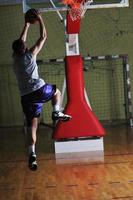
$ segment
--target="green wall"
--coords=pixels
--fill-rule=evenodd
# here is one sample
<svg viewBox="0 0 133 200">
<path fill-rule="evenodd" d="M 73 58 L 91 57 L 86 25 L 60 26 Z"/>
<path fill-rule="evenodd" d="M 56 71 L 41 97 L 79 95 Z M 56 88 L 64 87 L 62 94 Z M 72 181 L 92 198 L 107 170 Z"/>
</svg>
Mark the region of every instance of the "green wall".
<svg viewBox="0 0 133 200">
<path fill-rule="evenodd" d="M 128 54 L 128 59 L 129 57 L 131 83 L 133 83 L 133 21 L 133 0 L 130 0 L 130 8 L 119 8 L 109 9 L 91 10 L 87 11 L 82 21 L 81 26 L 81 30 L 79 38 L 80 46 L 80 51 L 83 56 L 87 56 L 88 54 L 92 56 L 97 55 L 105 55 Z M 20 103 L 20 99 L 17 86 L 15 77 L 12 71 L 11 65 L 12 63 L 12 55 L 11 47 L 12 41 L 18 37 L 21 30 L 24 22 L 22 10 L 22 6 L 16 5 L 18 6 L 1 6 L 0 9 L 0 75 L 0 108 L 1 112 L 0 117 L 0 126 L 9 125 L 19 125 L 23 123 L 23 117 L 21 108 Z M 43 49 L 39 55 L 37 59 L 58 58 L 63 58 L 65 55 L 65 44 L 64 25 L 60 21 L 56 13 L 45 13 L 43 15 L 47 30 L 48 34 L 48 38 L 46 43 Z M 39 25 L 32 25 L 28 36 L 28 45 L 30 46 L 34 43 L 38 36 L 39 32 L 37 26 Z M 132 95 L 133 93 L 133 86 L 132 88 Z"/>
</svg>

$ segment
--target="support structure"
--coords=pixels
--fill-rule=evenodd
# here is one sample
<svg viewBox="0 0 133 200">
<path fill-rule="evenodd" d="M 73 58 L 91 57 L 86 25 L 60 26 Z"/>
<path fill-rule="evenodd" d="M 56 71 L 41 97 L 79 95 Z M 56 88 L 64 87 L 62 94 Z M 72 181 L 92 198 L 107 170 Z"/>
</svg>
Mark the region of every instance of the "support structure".
<svg viewBox="0 0 133 200">
<path fill-rule="evenodd" d="M 55 153 L 81 152 L 94 151 L 103 151 L 103 140 L 99 139 L 105 135 L 105 131 L 92 111 L 86 101 L 84 93 L 83 68 L 82 58 L 79 52 L 78 36 L 80 31 L 80 25 L 81 19 L 77 19 L 76 21 L 72 21 L 69 13 L 67 11 L 66 24 L 66 48 L 65 67 L 66 75 L 67 91 L 68 101 L 64 112 L 71 115 L 72 119 L 67 122 L 58 122 L 54 131 L 53 136 L 55 143 Z M 61 140 L 68 140 L 66 142 Z"/>
<path fill-rule="evenodd" d="M 129 105 L 125 107 L 126 111 L 126 116 L 129 120 L 129 123 L 132 128 L 133 126 L 133 122 L 132 107 L 132 103 L 131 90 L 131 86 L 130 75 L 129 70 L 128 57 L 126 56 L 124 56 L 123 61 L 123 65 L 125 69 L 124 70 L 124 78 L 125 84 L 123 85 L 127 86 L 124 91 L 125 91 L 125 100 L 126 100 L 128 101 L 126 105 Z"/>
<path fill-rule="evenodd" d="M 86 137 L 95 137 L 93 136 L 102 137 L 104 134 L 104 130 L 94 114 L 91 110 L 86 101 L 84 94 L 83 70 L 83 66 L 82 59 L 80 55 L 75 55 L 77 56 L 66 56 L 65 60 L 66 64 L 66 72 L 67 92 L 68 100 L 67 104 L 65 108 L 65 113 L 69 114 L 73 117 L 70 121 L 63 123 L 65 122 L 58 122 L 53 135 L 54 139 L 58 140 L 62 139 L 66 139 Z"/>
</svg>

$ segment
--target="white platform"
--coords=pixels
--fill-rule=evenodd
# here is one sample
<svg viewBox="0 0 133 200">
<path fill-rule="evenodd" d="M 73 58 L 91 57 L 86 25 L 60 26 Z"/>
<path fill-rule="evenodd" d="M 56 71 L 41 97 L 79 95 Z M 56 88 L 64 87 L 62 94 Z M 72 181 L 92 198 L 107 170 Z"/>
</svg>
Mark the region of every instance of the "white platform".
<svg viewBox="0 0 133 200">
<path fill-rule="evenodd" d="M 88 163 L 86 164 L 104 162 L 104 149 L 103 138 L 96 138 L 94 139 L 77 140 L 69 141 L 55 141 L 55 153 L 56 163 L 59 164 L 68 164 L 79 163 L 77 164 L 84 163 Z"/>
<path fill-rule="evenodd" d="M 79 165 L 83 163 L 84 164 L 91 164 L 104 163 L 104 151 L 90 151 L 86 152 L 81 152 L 65 153 L 59 153 L 55 154 L 56 162 L 56 164 L 77 164 Z"/>
<path fill-rule="evenodd" d="M 80 152 L 97 151 L 102 151 L 104 150 L 103 139 L 104 138 L 96 138 L 94 139 L 75 140 L 65 141 L 55 141 L 54 146 L 55 144 L 55 154 L 61 153 L 65 153 Z"/>
</svg>

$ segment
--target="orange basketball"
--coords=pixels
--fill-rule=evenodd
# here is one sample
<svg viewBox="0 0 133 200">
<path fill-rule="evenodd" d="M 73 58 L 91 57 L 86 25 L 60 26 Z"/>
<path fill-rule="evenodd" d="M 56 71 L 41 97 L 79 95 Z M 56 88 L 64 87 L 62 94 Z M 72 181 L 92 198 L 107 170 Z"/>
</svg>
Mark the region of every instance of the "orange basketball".
<svg viewBox="0 0 133 200">
<path fill-rule="evenodd" d="M 35 9 L 29 9 L 25 14 L 25 21 L 30 23 L 33 24 L 36 22 L 37 22 L 38 18 L 37 19 L 38 13 L 39 12 Z"/>
</svg>

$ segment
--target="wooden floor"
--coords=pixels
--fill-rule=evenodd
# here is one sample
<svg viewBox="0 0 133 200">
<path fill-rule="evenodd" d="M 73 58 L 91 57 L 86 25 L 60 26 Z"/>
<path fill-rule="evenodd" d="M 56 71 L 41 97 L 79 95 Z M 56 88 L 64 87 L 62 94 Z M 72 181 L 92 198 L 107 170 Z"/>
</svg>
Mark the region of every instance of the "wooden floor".
<svg viewBox="0 0 133 200">
<path fill-rule="evenodd" d="M 39 166 L 37 171 L 33 172 L 28 169 L 26 155 L 23 131 L 22 128 L 1 128 L 0 131 L 0 200 L 110 200 L 114 199 L 123 200 L 133 200 L 133 129 L 123 126 L 120 127 L 106 128 L 107 135 L 104 140 L 104 145 L 105 149 L 103 162 L 83 162 L 64 164 L 58 164 L 55 158 L 53 146 L 51 138 L 52 133 L 50 129 L 41 126 L 38 131 L 38 141 L 37 145 L 38 163 Z"/>
</svg>

